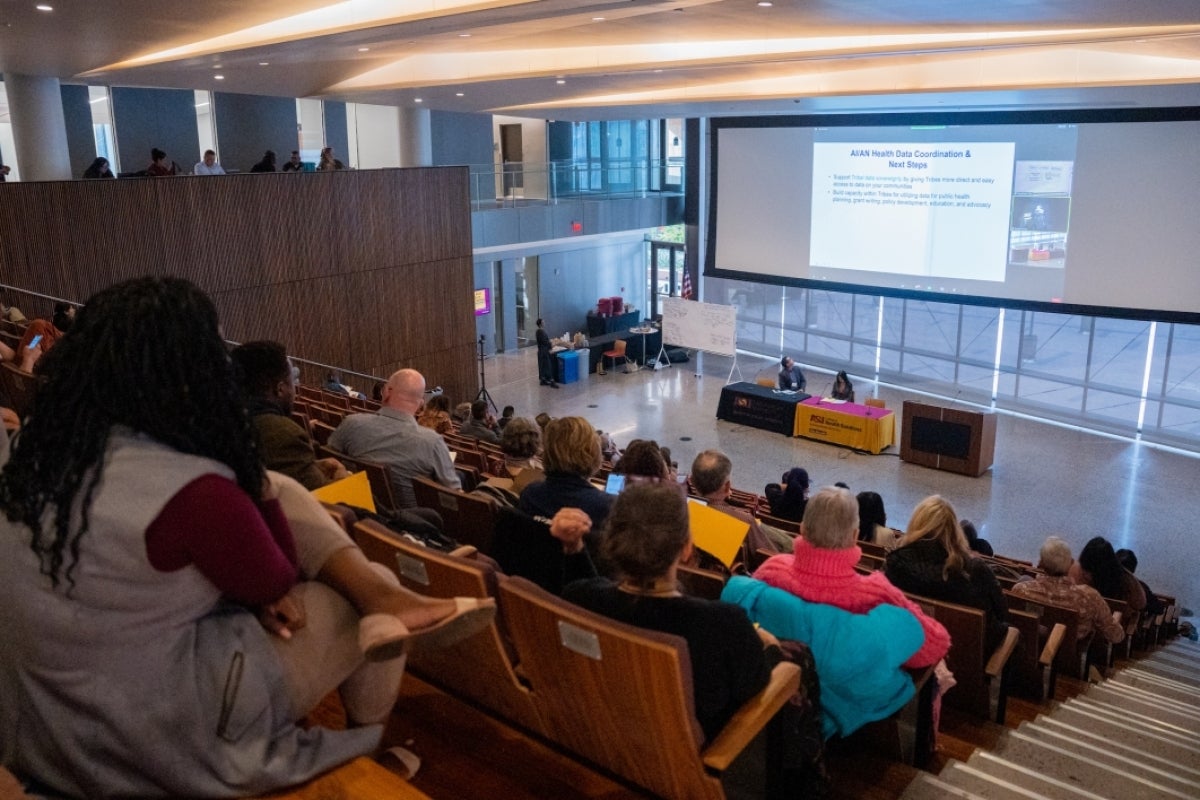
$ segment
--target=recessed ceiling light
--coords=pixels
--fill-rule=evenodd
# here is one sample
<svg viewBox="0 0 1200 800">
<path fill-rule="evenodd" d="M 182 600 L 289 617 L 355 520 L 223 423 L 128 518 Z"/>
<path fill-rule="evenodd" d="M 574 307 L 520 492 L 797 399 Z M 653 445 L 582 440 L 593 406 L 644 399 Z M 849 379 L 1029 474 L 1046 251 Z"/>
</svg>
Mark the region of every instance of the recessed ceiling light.
<svg viewBox="0 0 1200 800">
<path fill-rule="evenodd" d="M 470 38 L 472 34 L 468 33 L 460 33 L 457 35 L 461 38 Z"/>
<path fill-rule="evenodd" d="M 359 47 L 357 52 L 367 52 L 371 49 L 368 47 Z"/>
<path fill-rule="evenodd" d="M 463 97 L 465 93 L 461 92 L 457 92 L 456 95 L 456 97 Z"/>
<path fill-rule="evenodd" d="M 214 79 L 217 80 L 224 80 L 224 76 L 219 74 L 218 75 L 214 75 Z"/>
<path fill-rule="evenodd" d="M 663 69 L 659 68 L 654 70 L 654 73 L 658 74 L 663 72 Z"/>
<path fill-rule="evenodd" d="M 417 103 L 422 103 L 423 101 L 423 99 L 419 97 L 418 98 L 414 98 L 414 102 Z"/>
<path fill-rule="evenodd" d="M 223 68 L 223 65 L 218 63 L 219 64 L 215 64 L 211 67 L 214 69 L 219 69 Z"/>
<path fill-rule="evenodd" d="M 559 85 L 563 85 L 566 83 L 565 79 L 557 79 L 556 82 Z"/>
<path fill-rule="evenodd" d="M 37 10 L 44 12 L 49 12 L 53 11 L 53 7 L 47 4 L 38 4 L 36 7 Z"/>
<path fill-rule="evenodd" d="M 260 61 L 258 66 L 268 66 L 270 62 L 266 61 Z"/>
<path fill-rule="evenodd" d="M 756 4 L 760 7 L 767 8 L 773 6 L 773 3 L 768 0 L 761 0 Z"/>
<path fill-rule="evenodd" d="M 597 16 L 592 18 L 592 21 L 598 22 L 601 21 L 605 21 L 606 18 L 602 16 Z"/>
</svg>

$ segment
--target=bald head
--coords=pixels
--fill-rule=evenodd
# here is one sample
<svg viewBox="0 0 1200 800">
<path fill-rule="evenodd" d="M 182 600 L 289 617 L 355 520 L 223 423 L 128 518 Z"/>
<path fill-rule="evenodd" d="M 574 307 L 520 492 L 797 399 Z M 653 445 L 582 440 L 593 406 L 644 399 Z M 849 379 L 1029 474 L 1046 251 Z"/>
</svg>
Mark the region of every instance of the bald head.
<svg viewBox="0 0 1200 800">
<path fill-rule="evenodd" d="M 401 369 L 391 375 L 383 390 L 382 397 L 382 402 L 384 406 L 415 415 L 423 400 L 426 383 L 424 378 L 418 371 L 411 369 Z"/>
</svg>

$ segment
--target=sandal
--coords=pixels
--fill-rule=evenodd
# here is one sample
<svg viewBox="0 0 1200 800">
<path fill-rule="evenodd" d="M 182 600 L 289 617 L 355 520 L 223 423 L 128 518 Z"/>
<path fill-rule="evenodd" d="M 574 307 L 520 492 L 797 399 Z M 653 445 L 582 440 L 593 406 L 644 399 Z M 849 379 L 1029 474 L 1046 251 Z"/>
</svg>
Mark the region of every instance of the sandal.
<svg viewBox="0 0 1200 800">
<path fill-rule="evenodd" d="M 455 597 L 455 612 L 429 626 L 412 631 L 395 615 L 383 613 L 369 614 L 360 619 L 359 632 L 359 644 L 366 660 L 374 662 L 390 660 L 404 655 L 410 647 L 437 648 L 450 646 L 483 630 L 493 621 L 496 611 L 495 601 L 491 598 Z"/>
</svg>

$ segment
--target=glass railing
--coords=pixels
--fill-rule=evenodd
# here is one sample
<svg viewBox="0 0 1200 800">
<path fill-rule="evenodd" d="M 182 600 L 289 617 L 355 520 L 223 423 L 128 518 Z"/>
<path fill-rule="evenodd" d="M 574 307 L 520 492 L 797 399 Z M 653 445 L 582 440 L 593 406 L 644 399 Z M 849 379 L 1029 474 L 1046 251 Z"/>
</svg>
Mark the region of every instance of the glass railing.
<svg viewBox="0 0 1200 800">
<path fill-rule="evenodd" d="M 663 160 L 613 159 L 603 162 L 514 162 L 503 165 L 470 165 L 472 205 L 477 209 L 554 204 L 566 199 L 590 198 L 635 197 L 656 194 L 682 194 L 684 162 L 679 157 Z"/>
</svg>

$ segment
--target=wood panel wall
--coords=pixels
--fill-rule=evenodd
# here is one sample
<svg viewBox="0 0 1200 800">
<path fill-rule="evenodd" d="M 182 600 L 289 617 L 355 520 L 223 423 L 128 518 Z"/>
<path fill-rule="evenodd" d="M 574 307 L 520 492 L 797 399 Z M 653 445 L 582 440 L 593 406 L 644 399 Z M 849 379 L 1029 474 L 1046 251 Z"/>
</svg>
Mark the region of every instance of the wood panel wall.
<svg viewBox="0 0 1200 800">
<path fill-rule="evenodd" d="M 0 283 L 81 302 L 97 290 L 121 280 L 147 274 L 170 274 L 190 279 L 211 295 L 219 310 L 226 338 L 236 341 L 269 338 L 283 342 L 298 357 L 384 378 L 398 367 L 410 366 L 423 372 L 430 386 L 441 385 L 455 402 L 473 397 L 476 390 L 472 255 L 468 173 L 465 167 L 413 169 L 4 184 L 0 186 Z M 48 308 L 25 308 L 27 316 L 46 315 Z"/>
</svg>

